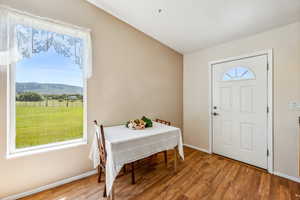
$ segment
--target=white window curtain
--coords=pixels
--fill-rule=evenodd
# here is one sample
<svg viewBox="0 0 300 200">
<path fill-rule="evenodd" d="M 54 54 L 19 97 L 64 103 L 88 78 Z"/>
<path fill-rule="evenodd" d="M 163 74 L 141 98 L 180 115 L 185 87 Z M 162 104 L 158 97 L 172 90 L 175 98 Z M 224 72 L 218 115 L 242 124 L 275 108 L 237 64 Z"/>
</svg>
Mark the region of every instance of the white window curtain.
<svg viewBox="0 0 300 200">
<path fill-rule="evenodd" d="M 57 53 L 69 58 L 83 70 L 84 76 L 87 79 L 92 76 L 92 56 L 91 35 L 90 30 L 75 26 L 52 20 L 35 16 L 0 5 L 0 66 L 8 66 L 17 62 L 25 58 L 29 58 L 42 51 L 48 51 L 49 48 L 53 47 Z"/>
</svg>

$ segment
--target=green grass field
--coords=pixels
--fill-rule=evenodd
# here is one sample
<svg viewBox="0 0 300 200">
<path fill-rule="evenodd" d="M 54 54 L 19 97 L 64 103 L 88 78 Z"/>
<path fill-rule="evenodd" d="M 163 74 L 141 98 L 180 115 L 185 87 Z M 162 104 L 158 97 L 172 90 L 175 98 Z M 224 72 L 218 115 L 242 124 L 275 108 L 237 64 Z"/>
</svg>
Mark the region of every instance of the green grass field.
<svg viewBox="0 0 300 200">
<path fill-rule="evenodd" d="M 75 102 L 68 107 L 65 106 L 65 104 L 59 104 L 56 106 L 49 106 L 51 107 L 42 106 L 37 103 L 35 105 L 17 102 L 16 111 L 16 147 L 21 148 L 34 146 L 52 143 L 65 141 L 67 140 L 81 138 L 83 134 L 83 108 L 82 103 Z"/>
</svg>

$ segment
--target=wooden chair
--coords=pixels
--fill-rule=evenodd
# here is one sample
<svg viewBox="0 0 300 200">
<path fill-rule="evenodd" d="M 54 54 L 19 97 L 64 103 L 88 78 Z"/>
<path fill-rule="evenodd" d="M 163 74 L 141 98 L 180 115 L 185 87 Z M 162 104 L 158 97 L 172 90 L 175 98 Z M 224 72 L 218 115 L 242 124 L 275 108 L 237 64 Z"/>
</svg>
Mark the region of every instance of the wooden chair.
<svg viewBox="0 0 300 200">
<path fill-rule="evenodd" d="M 161 123 L 167 125 L 167 126 L 171 126 L 171 122 L 159 119 L 156 119 L 155 122 Z M 168 163 L 167 151 L 163 151 L 164 155 L 165 164 L 167 167 Z"/>
<path fill-rule="evenodd" d="M 159 119 L 156 119 L 155 122 L 161 123 L 166 125 L 171 126 L 171 122 Z"/>
<path fill-rule="evenodd" d="M 99 126 L 97 121 L 95 119 L 94 123 L 96 127 L 96 128 L 100 127 L 100 133 L 95 133 L 97 137 L 97 142 L 99 151 L 100 163 L 98 167 L 98 183 L 102 182 L 101 181 L 102 172 L 105 173 L 106 162 L 107 154 L 105 144 L 105 140 L 103 124 Z M 131 168 L 131 172 L 132 184 L 135 184 L 135 175 L 134 166 L 134 162 L 132 162 L 131 164 L 130 162 Z M 104 188 L 103 197 L 107 197 L 106 186 L 104 186 Z M 126 164 L 123 169 L 124 171 L 124 175 L 126 172 Z M 106 184 L 106 182 L 103 183 Z"/>
</svg>

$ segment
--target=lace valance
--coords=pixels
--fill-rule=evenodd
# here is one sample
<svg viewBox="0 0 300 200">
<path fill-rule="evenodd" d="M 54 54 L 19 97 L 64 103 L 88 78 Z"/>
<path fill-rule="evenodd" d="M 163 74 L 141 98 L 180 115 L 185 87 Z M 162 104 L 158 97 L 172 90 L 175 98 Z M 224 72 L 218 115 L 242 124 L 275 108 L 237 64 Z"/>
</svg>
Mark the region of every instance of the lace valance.
<svg viewBox="0 0 300 200">
<path fill-rule="evenodd" d="M 24 58 L 29 58 L 40 52 L 45 52 L 52 48 L 59 54 L 69 58 L 82 69 L 85 75 L 85 79 L 91 77 L 92 73 L 92 59 L 91 40 L 90 31 L 85 30 L 69 25 L 51 20 L 33 16 L 29 14 L 5 8 L 0 6 L 0 65 L 8 66 L 19 61 Z"/>
<path fill-rule="evenodd" d="M 59 54 L 63 56 L 68 57 L 76 64 L 82 68 L 84 64 L 83 62 L 84 52 L 84 48 L 83 39 L 77 38 L 70 36 L 56 33 L 39 29 L 34 29 L 36 28 L 21 25 L 17 25 L 16 28 L 17 43 L 18 50 L 22 57 L 26 57 L 29 58 L 35 54 L 48 51 L 51 47 Z"/>
</svg>

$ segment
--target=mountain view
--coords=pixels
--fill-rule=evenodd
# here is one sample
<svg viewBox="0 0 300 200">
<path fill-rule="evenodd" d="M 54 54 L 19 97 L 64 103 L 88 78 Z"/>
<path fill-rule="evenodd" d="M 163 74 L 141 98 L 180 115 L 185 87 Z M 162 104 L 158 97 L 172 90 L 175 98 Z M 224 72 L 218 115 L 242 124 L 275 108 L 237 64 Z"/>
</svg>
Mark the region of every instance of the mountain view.
<svg viewBox="0 0 300 200">
<path fill-rule="evenodd" d="M 23 83 L 17 82 L 16 85 L 16 90 L 17 94 L 18 94 L 26 92 L 33 92 L 45 95 L 53 95 L 72 94 L 83 94 L 83 88 L 78 86 L 74 86 L 70 85 L 62 84 L 42 83 L 30 82 Z"/>
</svg>

